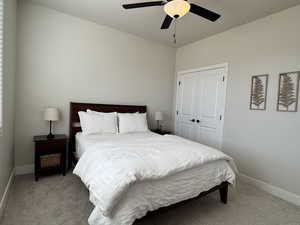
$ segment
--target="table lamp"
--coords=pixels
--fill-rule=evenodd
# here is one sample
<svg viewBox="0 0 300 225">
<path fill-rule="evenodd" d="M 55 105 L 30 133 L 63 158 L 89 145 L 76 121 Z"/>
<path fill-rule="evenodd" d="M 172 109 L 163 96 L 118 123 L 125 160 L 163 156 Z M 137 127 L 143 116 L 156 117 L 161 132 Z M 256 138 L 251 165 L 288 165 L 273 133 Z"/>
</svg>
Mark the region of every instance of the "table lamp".
<svg viewBox="0 0 300 225">
<path fill-rule="evenodd" d="M 164 117 L 162 112 L 155 112 L 155 119 L 157 122 L 157 130 L 160 131 L 160 120 L 161 122 L 164 118 L 162 117 Z"/>
<path fill-rule="evenodd" d="M 54 121 L 58 121 L 59 119 L 59 112 L 57 108 L 46 108 L 44 114 L 44 120 L 49 121 L 50 123 L 50 130 L 48 136 L 47 134 L 47 138 L 52 139 L 50 138 L 54 138 L 54 135 L 52 133 L 52 122 Z"/>
</svg>

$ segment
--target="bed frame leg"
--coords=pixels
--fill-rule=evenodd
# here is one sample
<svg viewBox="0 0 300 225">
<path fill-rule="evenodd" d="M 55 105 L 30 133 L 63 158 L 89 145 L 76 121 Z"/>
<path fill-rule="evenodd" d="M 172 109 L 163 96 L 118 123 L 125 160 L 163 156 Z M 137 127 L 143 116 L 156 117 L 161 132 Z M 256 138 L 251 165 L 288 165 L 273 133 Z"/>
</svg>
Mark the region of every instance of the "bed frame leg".
<svg viewBox="0 0 300 225">
<path fill-rule="evenodd" d="M 219 189 L 220 197 L 222 203 L 227 204 L 228 188 L 228 183 L 226 182 L 223 187 L 222 187 Z"/>
</svg>

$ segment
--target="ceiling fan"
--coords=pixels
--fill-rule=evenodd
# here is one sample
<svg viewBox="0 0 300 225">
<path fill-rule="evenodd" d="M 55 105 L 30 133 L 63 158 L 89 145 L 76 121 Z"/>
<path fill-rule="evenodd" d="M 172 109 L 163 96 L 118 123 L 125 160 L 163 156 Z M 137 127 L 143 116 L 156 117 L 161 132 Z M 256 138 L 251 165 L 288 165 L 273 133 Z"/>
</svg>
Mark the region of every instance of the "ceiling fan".
<svg viewBox="0 0 300 225">
<path fill-rule="evenodd" d="M 164 1 L 159 1 L 145 2 L 129 4 L 123 4 L 123 8 L 126 9 L 130 9 L 147 7 L 160 6 L 164 6 L 164 10 L 167 14 L 165 18 L 161 27 L 161 29 L 168 29 L 172 23 L 173 19 L 177 20 L 185 15 L 189 12 L 191 12 L 208 20 L 214 22 L 219 19 L 221 15 L 202 7 L 192 3 L 190 3 L 186 0 L 162 0 Z"/>
</svg>

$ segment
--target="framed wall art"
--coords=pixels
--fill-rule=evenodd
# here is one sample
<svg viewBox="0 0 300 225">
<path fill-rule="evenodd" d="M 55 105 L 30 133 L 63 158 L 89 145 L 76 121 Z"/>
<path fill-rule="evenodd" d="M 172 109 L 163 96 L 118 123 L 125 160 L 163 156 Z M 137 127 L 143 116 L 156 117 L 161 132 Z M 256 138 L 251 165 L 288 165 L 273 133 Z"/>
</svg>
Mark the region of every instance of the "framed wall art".
<svg viewBox="0 0 300 225">
<path fill-rule="evenodd" d="M 298 100 L 299 90 L 299 86 L 300 72 L 291 72 L 287 73 L 283 73 L 279 75 L 278 99 L 277 102 L 277 111 L 284 112 L 297 112 Z"/>
<path fill-rule="evenodd" d="M 250 107 L 251 110 L 266 110 L 267 89 L 268 87 L 268 75 L 254 75 L 256 76 L 252 76 L 251 85 Z"/>
</svg>

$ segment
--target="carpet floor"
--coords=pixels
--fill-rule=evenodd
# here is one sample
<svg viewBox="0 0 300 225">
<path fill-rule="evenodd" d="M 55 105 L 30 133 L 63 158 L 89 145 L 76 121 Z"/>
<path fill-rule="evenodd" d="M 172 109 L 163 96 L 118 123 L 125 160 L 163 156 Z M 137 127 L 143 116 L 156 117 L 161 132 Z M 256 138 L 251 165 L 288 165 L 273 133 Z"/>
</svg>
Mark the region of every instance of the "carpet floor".
<svg viewBox="0 0 300 225">
<path fill-rule="evenodd" d="M 300 208 L 270 195 L 250 185 L 243 183 L 238 183 L 236 189 L 230 188 L 229 195 L 229 201 L 227 205 L 220 203 L 219 199 L 218 192 L 214 193 L 202 198 L 189 201 L 176 207 L 150 214 L 140 220 L 136 221 L 134 225 L 300 225 Z M 4 225 L 87 225 L 88 218 L 94 206 L 88 200 L 88 191 L 77 177 L 70 173 L 64 177 L 59 175 L 42 178 L 36 183 L 32 175 L 17 176 L 9 196 L 8 204 L 6 210 L 2 223 Z"/>
</svg>

